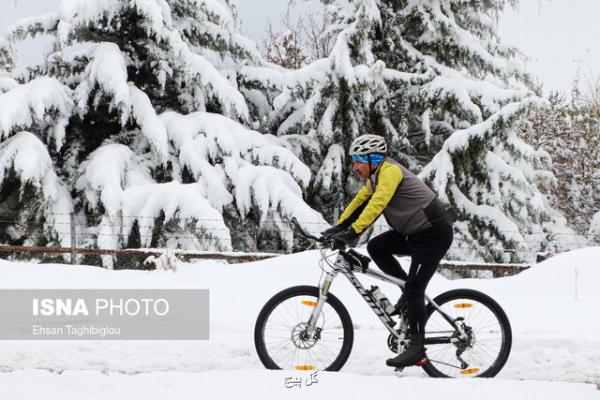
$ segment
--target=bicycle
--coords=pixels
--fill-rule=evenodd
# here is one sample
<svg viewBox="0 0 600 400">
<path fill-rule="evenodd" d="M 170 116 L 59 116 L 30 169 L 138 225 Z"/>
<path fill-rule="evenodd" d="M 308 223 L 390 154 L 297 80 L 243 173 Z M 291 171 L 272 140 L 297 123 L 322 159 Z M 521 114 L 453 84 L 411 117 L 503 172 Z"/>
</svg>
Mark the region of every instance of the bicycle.
<svg viewBox="0 0 600 400">
<path fill-rule="evenodd" d="M 390 333 L 387 340 L 388 348 L 394 353 L 400 354 L 407 346 L 408 327 L 405 308 L 400 311 L 398 327 L 390 315 L 395 308 L 376 285 L 368 291 L 357 278 L 354 273 L 361 273 L 403 288 L 406 281 L 369 269 L 370 258 L 329 239 L 316 237 L 305 232 L 297 222 L 293 221 L 295 228 L 302 236 L 319 244 L 321 255 L 320 266 L 323 272 L 318 286 L 294 286 L 279 292 L 264 305 L 257 318 L 254 334 L 255 345 L 259 358 L 267 369 L 285 369 L 339 371 L 349 358 L 352 349 L 354 336 L 352 321 L 345 305 L 329 291 L 335 277 L 340 273 L 346 277 L 367 303 Z M 510 323 L 505 313 L 498 303 L 486 294 L 470 289 L 455 289 L 438 295 L 435 299 L 425 296 L 427 315 L 424 340 L 428 362 L 421 367 L 431 377 L 492 377 L 498 374 L 507 361 L 512 346 L 512 335 Z M 328 255 L 329 250 L 338 251 Z"/>
</svg>

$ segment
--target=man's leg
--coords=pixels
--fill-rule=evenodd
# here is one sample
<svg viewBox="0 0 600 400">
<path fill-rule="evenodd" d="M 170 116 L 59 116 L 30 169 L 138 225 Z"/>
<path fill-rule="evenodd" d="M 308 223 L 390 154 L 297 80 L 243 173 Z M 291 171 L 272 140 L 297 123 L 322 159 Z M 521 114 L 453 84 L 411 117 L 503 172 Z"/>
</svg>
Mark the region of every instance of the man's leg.
<svg viewBox="0 0 600 400">
<path fill-rule="evenodd" d="M 385 273 L 392 276 L 403 280 L 407 280 L 407 275 L 393 255 L 396 254 L 408 254 L 408 251 L 406 247 L 406 236 L 399 233 L 393 230 L 391 230 L 377 236 L 369 241 L 367 248 L 368 253 L 377 266 Z"/>
<path fill-rule="evenodd" d="M 424 326 L 426 318 L 426 309 L 424 297 L 426 288 L 437 269 L 440 261 L 443 255 L 425 255 L 417 254 L 413 255 L 411 264 L 405 289 L 405 296 L 408 308 L 407 315 L 409 326 L 409 333 L 421 335 L 424 334 Z"/>
<path fill-rule="evenodd" d="M 406 351 L 394 358 L 386 361 L 388 366 L 405 367 L 411 365 L 421 365 L 426 362 L 426 357 L 423 344 L 424 336 L 424 327 L 426 319 L 426 310 L 424 298 L 425 291 L 441 260 L 452 242 L 452 227 L 447 225 L 433 227 L 408 239 L 408 246 L 411 252 L 412 260 L 405 289 L 405 295 L 408 307 L 407 315 L 409 327 L 410 343 Z"/>
<path fill-rule="evenodd" d="M 452 225 L 440 224 L 430 228 L 409 238 L 407 242 L 412 256 L 412 261 L 405 290 L 408 306 L 409 333 L 423 335 L 424 333 L 424 325 L 426 317 L 426 310 L 424 298 L 425 291 L 428 284 L 437 269 L 439 263 L 444 256 L 451 244 L 453 239 Z"/>
</svg>

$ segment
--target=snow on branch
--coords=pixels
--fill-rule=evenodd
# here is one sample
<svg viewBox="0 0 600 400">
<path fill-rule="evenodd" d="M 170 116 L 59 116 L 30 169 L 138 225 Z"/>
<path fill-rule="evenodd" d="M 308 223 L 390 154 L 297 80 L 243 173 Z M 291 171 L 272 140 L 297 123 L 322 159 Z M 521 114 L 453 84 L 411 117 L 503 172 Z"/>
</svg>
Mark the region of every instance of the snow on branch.
<svg viewBox="0 0 600 400">
<path fill-rule="evenodd" d="M 147 95 L 128 81 L 126 62 L 118 46 L 114 43 L 104 42 L 96 46 L 91 55 L 92 60 L 87 66 L 85 71 L 86 79 L 80 83 L 76 89 L 76 97 L 79 109 L 82 114 L 87 112 L 88 103 L 95 89 L 99 89 L 99 93 L 91 103 L 95 104 L 104 100 L 103 95 L 109 95 L 111 102 L 111 106 L 119 110 L 121 118 L 121 125 L 124 126 L 132 118 L 137 122 L 141 129 L 142 134 L 147 138 L 153 149 L 159 156 L 162 161 L 166 161 L 168 152 L 167 134 L 164 125 L 157 115 Z"/>
<path fill-rule="evenodd" d="M 243 96 L 206 58 L 199 54 L 192 52 L 190 48 L 183 40 L 180 34 L 176 31 L 165 31 L 162 36 L 168 42 L 172 55 L 181 63 L 185 79 L 189 85 L 193 87 L 198 85 L 218 100 L 223 109 L 225 115 L 239 118 L 243 120 L 249 120 L 249 112 L 248 107 Z"/>
<path fill-rule="evenodd" d="M 444 144 L 442 151 L 447 151 L 451 153 L 467 150 L 466 149 L 473 140 L 485 141 L 494 136 L 507 136 L 507 129 L 515 119 L 523 115 L 523 113 L 531 109 L 536 106 L 543 104 L 543 100 L 537 97 L 531 97 L 522 101 L 510 103 L 505 106 L 499 111 L 486 120 L 469 128 L 457 131 L 450 136 Z"/>
<path fill-rule="evenodd" d="M 487 205 L 479 205 L 474 203 L 465 196 L 454 183 L 450 188 L 450 192 L 453 197 L 455 206 L 470 220 L 480 222 L 487 226 L 497 230 L 497 234 L 507 240 L 516 243 L 522 243 L 524 239 L 520 233 L 517 225 L 501 212 L 498 208 Z"/>
<path fill-rule="evenodd" d="M 235 22 L 234 17 L 231 13 L 229 9 L 217 0 L 191 0 L 196 6 L 204 11 L 208 15 L 212 18 L 215 19 L 215 23 L 224 25 L 230 29 L 233 29 L 235 26 Z"/>
<path fill-rule="evenodd" d="M 320 231 L 329 226 L 320 213 L 312 209 L 304 202 L 301 189 L 289 174 L 270 166 L 255 166 L 242 162 L 239 167 L 237 173 L 232 179 L 235 185 L 235 191 L 236 203 L 241 214 L 245 216 L 249 213 L 253 205 L 257 206 L 261 216 L 261 224 L 268 218 L 278 214 L 281 218 L 272 218 L 277 221 L 281 219 L 289 220 L 295 217 L 306 230 L 318 236 Z"/>
<path fill-rule="evenodd" d="M 4 72 L 0 71 L 0 94 L 7 92 L 13 89 L 19 85 L 19 83 L 8 75 L 7 73 L 2 73 Z"/>
<path fill-rule="evenodd" d="M 43 130 L 49 127 L 54 129 L 51 133 L 58 149 L 62 146 L 65 132 L 64 128 L 73 110 L 73 102 L 71 98 L 71 90 L 54 78 L 46 77 L 39 77 L 26 84 L 16 86 L 7 92 L 0 95 L 0 138 L 3 139 L 9 136 L 15 129 L 30 129 Z"/>
<path fill-rule="evenodd" d="M 23 40 L 29 37 L 34 37 L 40 34 L 45 34 L 56 31 L 59 21 L 59 14 L 56 12 L 52 12 L 39 16 L 21 18 L 7 28 L 6 35 L 10 40 Z"/>
<path fill-rule="evenodd" d="M 56 225 L 64 223 L 69 219 L 68 215 L 73 209 L 73 203 L 69 193 L 54 171 L 53 164 L 46 147 L 37 136 L 29 132 L 21 131 L 0 143 L 0 182 L 4 182 L 6 174 L 9 170 L 13 170 L 21 182 L 21 190 L 26 183 L 31 183 L 41 194 L 43 199 L 42 206 L 46 216 L 45 223 L 47 227 L 55 231 L 61 244 L 65 246 L 70 245 L 70 236 L 62 229 L 57 229 Z"/>
<path fill-rule="evenodd" d="M 180 220 L 179 225 L 182 231 L 190 231 L 203 240 L 201 244 L 199 240 L 190 248 L 209 250 L 213 249 L 226 250 L 231 250 L 231 239 L 229 230 L 226 225 L 220 212 L 211 206 L 206 198 L 206 190 L 199 184 L 183 184 L 176 182 L 130 186 L 124 191 L 122 211 L 125 216 L 137 216 L 142 247 L 150 247 L 154 224 L 153 220 L 160 217 L 162 212 L 165 217 L 165 221 Z M 123 238 L 127 238 L 131 234 L 134 218 L 124 218 L 122 234 Z"/>
<path fill-rule="evenodd" d="M 104 42 L 97 45 L 91 52 L 91 60 L 87 66 L 84 73 L 86 79 L 80 83 L 76 89 L 76 97 L 79 110 L 82 114 L 87 113 L 88 103 L 95 88 L 100 88 L 103 93 L 111 96 L 111 106 L 119 109 L 121 114 L 121 125 L 125 125 L 129 118 L 130 106 L 127 66 L 124 58 L 119 48 L 115 43 Z M 102 101 L 101 98 L 96 101 Z"/>
<path fill-rule="evenodd" d="M 345 152 L 343 147 L 338 144 L 334 144 L 329 147 L 328 152 L 315 179 L 315 185 L 317 185 L 325 190 L 330 190 L 335 187 L 334 185 L 334 181 L 342 182 L 343 173 L 343 169 L 345 158 Z"/>
<path fill-rule="evenodd" d="M 103 145 L 90 154 L 78 169 L 78 178 L 75 185 L 76 189 L 83 193 L 91 209 L 96 209 L 101 205 L 108 215 L 117 215 L 122 208 L 123 194 L 124 190 L 130 186 L 142 184 L 154 183 L 149 170 L 133 152 L 129 147 L 121 144 L 110 143 Z"/>
<path fill-rule="evenodd" d="M 175 219 L 180 229 L 179 236 L 191 237 L 193 231 L 197 238 L 187 245 L 194 249 L 231 249 L 231 240 L 220 211 L 211 206 L 207 200 L 209 196 L 208 189 L 199 183 L 184 185 L 177 182 L 158 184 L 152 179 L 148 166 L 144 164 L 143 158 L 134 154 L 132 150 L 123 144 L 107 143 L 95 150 L 79 168 L 75 188 L 84 194 L 89 210 L 103 210 L 101 222 L 97 227 L 98 245 L 105 248 L 118 248 L 126 243 L 132 232 L 134 221 L 138 222 L 139 235 L 144 247 L 150 246 L 155 220 L 164 214 L 165 223 Z M 103 261 L 109 268 L 112 264 L 112 258 L 106 256 Z M 198 241 L 203 236 L 203 242 Z"/>
<path fill-rule="evenodd" d="M 307 188 L 311 177 L 310 169 L 297 158 L 290 150 L 279 145 L 277 139 L 248 129 L 232 120 L 217 114 L 199 112 L 183 115 L 173 112 L 168 112 L 161 115 L 167 129 L 170 140 L 177 152 L 179 161 L 183 167 L 187 167 L 199 182 L 206 184 L 208 201 L 213 207 L 220 208 L 234 200 L 243 218 L 256 206 L 260 212 L 261 220 L 274 219 L 275 214 L 285 218 L 297 217 L 301 221 L 319 224 L 325 222 L 320 214 L 313 210 L 304 202 L 302 190 L 299 184 Z M 288 229 L 280 224 L 279 229 L 286 234 Z M 233 191 L 229 191 L 228 186 L 233 186 Z"/>
<path fill-rule="evenodd" d="M 490 140 L 494 138 L 498 139 L 502 137 L 506 138 L 508 136 L 507 129 L 515 119 L 531 108 L 542 103 L 542 100 L 536 97 L 532 97 L 523 101 L 511 103 L 505 106 L 499 111 L 486 120 L 480 123 L 465 129 L 454 132 L 444 143 L 442 148 L 433 158 L 430 163 L 425 166 L 418 176 L 432 182 L 435 189 L 439 194 L 441 198 L 447 201 L 447 188 L 450 183 L 454 182 L 455 176 L 453 157 L 456 153 L 468 151 L 469 147 L 476 143 L 482 143 Z"/>
<path fill-rule="evenodd" d="M 57 29 L 57 37 L 59 42 L 64 46 L 70 44 L 73 35 L 73 31 L 80 27 L 86 27 L 98 20 L 105 18 L 109 20 L 119 13 L 127 4 L 120 0 L 61 0 L 59 4 L 59 15 L 60 19 Z"/>
<path fill-rule="evenodd" d="M 182 115 L 174 112 L 168 112 L 161 115 L 167 129 L 169 138 L 176 148 L 181 151 L 195 140 L 202 136 L 202 143 L 196 143 L 196 146 L 204 146 L 205 150 L 199 152 L 198 157 L 204 156 L 209 161 L 214 162 L 225 157 L 250 162 L 266 165 L 274 165 L 285 170 L 306 187 L 310 181 L 311 174 L 309 168 L 305 165 L 288 149 L 272 144 L 268 137 L 250 129 L 230 119 L 217 114 L 202 112 L 197 112 L 186 115 Z M 188 165 L 194 171 L 200 171 L 195 165 Z"/>
</svg>

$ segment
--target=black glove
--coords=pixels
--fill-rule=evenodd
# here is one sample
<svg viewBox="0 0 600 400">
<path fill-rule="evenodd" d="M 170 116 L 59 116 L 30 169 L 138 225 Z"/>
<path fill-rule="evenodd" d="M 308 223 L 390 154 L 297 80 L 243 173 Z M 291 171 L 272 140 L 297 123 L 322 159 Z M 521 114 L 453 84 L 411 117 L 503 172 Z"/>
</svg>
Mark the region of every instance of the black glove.
<svg viewBox="0 0 600 400">
<path fill-rule="evenodd" d="M 326 238 L 330 237 L 336 234 L 343 232 L 346 228 L 342 225 L 336 225 L 331 228 L 326 229 L 325 231 L 321 232 L 321 235 Z"/>
<path fill-rule="evenodd" d="M 332 235 L 332 239 L 336 241 L 343 242 L 341 243 L 348 244 L 360 236 L 356 233 L 352 227 L 349 228 L 336 234 Z"/>
</svg>

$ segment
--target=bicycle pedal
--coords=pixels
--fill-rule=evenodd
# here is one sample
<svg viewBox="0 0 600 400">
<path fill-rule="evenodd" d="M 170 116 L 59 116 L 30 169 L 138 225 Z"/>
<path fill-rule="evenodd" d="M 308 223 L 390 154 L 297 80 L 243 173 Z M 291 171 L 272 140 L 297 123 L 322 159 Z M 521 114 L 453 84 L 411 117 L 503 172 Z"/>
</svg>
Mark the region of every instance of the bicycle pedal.
<svg viewBox="0 0 600 400">
<path fill-rule="evenodd" d="M 401 373 L 404 369 L 404 367 L 396 367 L 394 370 L 395 373 Z"/>
<path fill-rule="evenodd" d="M 425 357 L 415 363 L 417 364 L 415 365 L 420 366 L 424 366 L 428 361 L 427 357 Z"/>
</svg>

